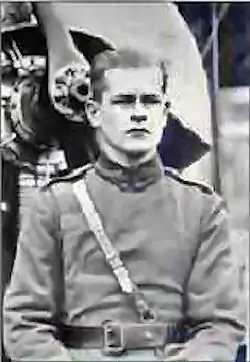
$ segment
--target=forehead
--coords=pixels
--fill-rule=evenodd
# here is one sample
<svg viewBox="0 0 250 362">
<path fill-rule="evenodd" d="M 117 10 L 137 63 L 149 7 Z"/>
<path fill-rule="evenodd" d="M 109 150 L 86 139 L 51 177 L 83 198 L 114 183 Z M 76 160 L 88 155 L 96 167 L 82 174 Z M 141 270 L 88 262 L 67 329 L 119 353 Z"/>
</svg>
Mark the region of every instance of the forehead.
<svg viewBox="0 0 250 362">
<path fill-rule="evenodd" d="M 139 93 L 149 93 L 149 94 L 161 92 L 162 80 L 160 68 L 156 66 L 149 66 L 151 67 L 135 68 L 128 68 L 122 69 L 118 68 L 109 70 L 105 72 L 105 76 L 107 88 L 107 92 L 111 94 L 116 94 Z"/>
</svg>

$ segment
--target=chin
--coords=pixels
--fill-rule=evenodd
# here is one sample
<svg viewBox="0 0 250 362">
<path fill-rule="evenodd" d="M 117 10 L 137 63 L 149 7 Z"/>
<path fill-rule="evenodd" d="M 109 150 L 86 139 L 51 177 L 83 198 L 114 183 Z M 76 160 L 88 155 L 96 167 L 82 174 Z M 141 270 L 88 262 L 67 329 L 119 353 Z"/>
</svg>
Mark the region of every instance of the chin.
<svg viewBox="0 0 250 362">
<path fill-rule="evenodd" d="M 150 152 L 152 152 L 152 149 L 156 149 L 156 145 L 149 144 L 149 142 L 144 140 L 140 140 L 136 139 L 136 140 L 128 142 L 126 142 L 122 145 L 123 151 L 125 151 L 127 153 L 138 154 L 142 154 Z"/>
<path fill-rule="evenodd" d="M 123 150 L 124 153 L 126 153 L 127 157 L 135 160 L 136 159 L 144 159 L 146 157 L 147 159 L 147 155 L 150 155 L 155 153 L 154 150 L 147 148 L 140 148 L 138 147 L 137 149 L 133 148 L 128 148 Z"/>
<path fill-rule="evenodd" d="M 132 154 L 130 155 L 138 155 L 138 156 L 149 153 L 150 152 L 152 152 L 152 149 L 148 147 L 124 147 L 123 150 L 123 152 L 128 154 L 128 155 Z"/>
</svg>

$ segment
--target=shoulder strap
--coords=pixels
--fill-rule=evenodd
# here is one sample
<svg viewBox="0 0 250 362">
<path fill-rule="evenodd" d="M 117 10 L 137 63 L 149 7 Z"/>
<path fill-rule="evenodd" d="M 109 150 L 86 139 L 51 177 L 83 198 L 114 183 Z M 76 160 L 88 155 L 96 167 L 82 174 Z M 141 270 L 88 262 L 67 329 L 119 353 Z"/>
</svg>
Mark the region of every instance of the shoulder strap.
<svg viewBox="0 0 250 362">
<path fill-rule="evenodd" d="M 170 177 L 175 180 L 185 185 L 198 187 L 202 193 L 211 195 L 214 194 L 214 190 L 212 186 L 202 181 L 196 180 L 192 180 L 184 177 L 177 169 L 170 167 L 165 167 L 164 169 L 165 175 Z"/>
<path fill-rule="evenodd" d="M 65 175 L 57 177 L 53 177 L 46 183 L 41 187 L 44 190 L 48 189 L 51 186 L 56 183 L 63 182 L 71 182 L 80 178 L 84 177 L 89 170 L 93 168 L 93 164 L 89 164 L 91 163 L 87 164 L 78 168 L 74 169 L 69 173 L 68 173 Z"/>
<path fill-rule="evenodd" d="M 104 230 L 101 220 L 93 202 L 90 197 L 87 188 L 86 183 L 84 179 L 80 179 L 73 184 L 73 190 L 80 203 L 82 211 L 85 216 L 89 226 L 95 237 L 105 257 L 107 263 L 111 268 L 116 277 L 122 291 L 125 294 L 132 298 L 135 304 L 136 309 L 142 322 L 155 321 L 155 312 L 149 305 L 144 295 L 139 291 L 138 286 L 134 283 L 130 277 L 128 269 L 124 265 L 121 259 L 118 251 L 114 246 Z"/>
</svg>

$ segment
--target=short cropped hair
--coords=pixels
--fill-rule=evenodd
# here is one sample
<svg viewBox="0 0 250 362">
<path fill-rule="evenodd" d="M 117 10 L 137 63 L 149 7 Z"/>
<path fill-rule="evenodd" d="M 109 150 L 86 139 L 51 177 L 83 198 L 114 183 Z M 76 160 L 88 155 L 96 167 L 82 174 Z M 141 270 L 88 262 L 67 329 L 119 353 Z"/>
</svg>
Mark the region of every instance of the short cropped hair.
<svg viewBox="0 0 250 362">
<path fill-rule="evenodd" d="M 133 49 L 127 48 L 122 49 L 112 50 L 107 50 L 95 56 L 91 65 L 91 86 L 94 100 L 95 100 L 101 103 L 102 99 L 102 93 L 106 90 L 105 79 L 105 72 L 108 70 L 115 69 L 138 68 L 156 65 L 160 68 L 162 75 L 162 91 L 164 95 L 167 87 L 167 73 L 166 68 L 164 62 L 156 61 L 150 54 L 144 53 Z"/>
</svg>

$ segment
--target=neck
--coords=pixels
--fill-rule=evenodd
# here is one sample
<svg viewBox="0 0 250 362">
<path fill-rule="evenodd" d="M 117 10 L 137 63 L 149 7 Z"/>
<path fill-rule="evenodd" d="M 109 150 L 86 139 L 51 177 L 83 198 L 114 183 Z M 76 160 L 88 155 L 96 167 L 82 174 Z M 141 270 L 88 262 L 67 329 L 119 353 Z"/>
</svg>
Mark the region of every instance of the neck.
<svg viewBox="0 0 250 362">
<path fill-rule="evenodd" d="M 100 156 L 102 156 L 108 159 L 113 163 L 117 164 L 125 168 L 135 168 L 140 166 L 155 158 L 156 156 L 156 150 L 150 151 L 152 152 L 140 153 L 133 153 L 131 152 L 126 154 L 116 149 L 114 149 L 110 146 L 109 145 L 105 145 L 100 151 Z"/>
</svg>

